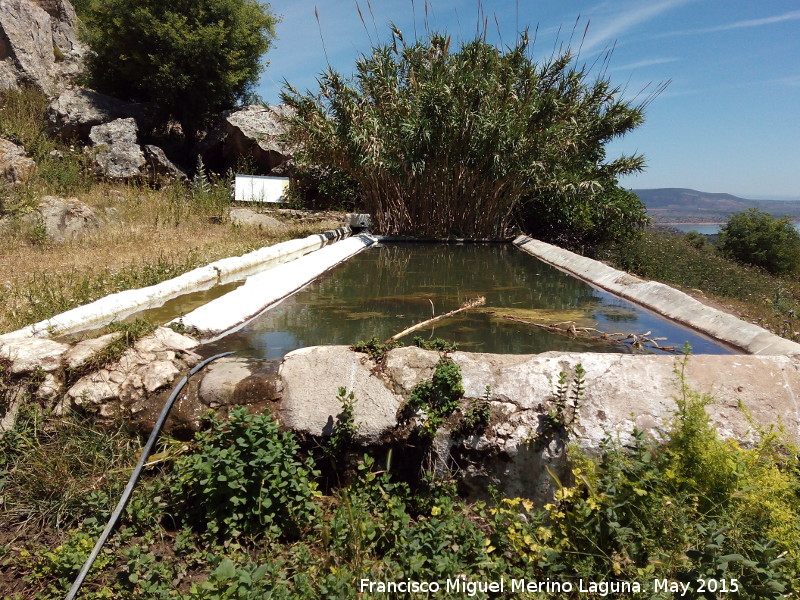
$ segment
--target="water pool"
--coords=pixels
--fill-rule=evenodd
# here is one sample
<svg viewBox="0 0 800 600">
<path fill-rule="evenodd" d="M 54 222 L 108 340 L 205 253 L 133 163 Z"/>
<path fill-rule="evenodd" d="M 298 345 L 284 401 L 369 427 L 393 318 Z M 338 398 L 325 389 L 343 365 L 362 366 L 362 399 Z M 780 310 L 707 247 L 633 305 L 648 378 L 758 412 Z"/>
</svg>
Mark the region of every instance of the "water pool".
<svg viewBox="0 0 800 600">
<path fill-rule="evenodd" d="M 590 332 L 576 337 L 520 322 L 527 321 L 553 326 L 571 322 L 578 328 L 594 328 L 609 333 L 649 334 L 649 338 L 667 338 L 658 345 L 680 347 L 687 341 L 695 353 L 728 354 L 732 351 L 714 341 L 568 275 L 507 244 L 398 244 L 379 244 L 349 259 L 236 331 L 205 347 L 203 353 L 235 349 L 240 356 L 276 359 L 297 348 L 316 345 L 349 344 L 375 336 L 383 340 L 417 322 L 454 310 L 471 298 L 485 296 L 486 305 L 439 322 L 404 339 L 407 344 L 415 334 L 425 339 L 440 338 L 456 342 L 460 350 L 480 352 L 524 354 L 554 350 L 601 352 L 663 352 L 652 346 L 642 349 L 603 340 Z"/>
</svg>

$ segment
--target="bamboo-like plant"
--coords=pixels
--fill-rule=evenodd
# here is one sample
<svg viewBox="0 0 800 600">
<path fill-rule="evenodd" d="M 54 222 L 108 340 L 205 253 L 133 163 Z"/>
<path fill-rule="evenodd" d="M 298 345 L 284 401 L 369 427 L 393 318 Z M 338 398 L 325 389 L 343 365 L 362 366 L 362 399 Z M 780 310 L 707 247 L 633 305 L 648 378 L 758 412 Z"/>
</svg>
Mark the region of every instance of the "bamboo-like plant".
<svg viewBox="0 0 800 600">
<path fill-rule="evenodd" d="M 577 65 L 569 49 L 537 64 L 530 58 L 528 32 L 522 32 L 516 45 L 503 51 L 478 38 L 451 52 L 451 38 L 435 33 L 409 44 L 394 26 L 392 45 L 378 45 L 357 61 L 355 76 L 349 80 L 331 69 L 319 77 L 320 94 L 301 94 L 287 83 L 282 100 L 294 108 L 289 135 L 301 146 L 300 160 L 345 171 L 359 184 L 365 210 L 372 212 L 378 231 L 387 234 L 410 234 L 419 236 L 489 238 L 507 235 L 521 201 L 555 190 L 563 191 L 557 201 L 572 201 L 586 193 L 596 197 L 609 177 L 643 168 L 643 158 L 635 156 L 604 163 L 603 144 L 643 122 L 643 105 L 633 106 L 619 98 L 622 92 L 601 77 L 589 82 L 589 68 Z"/>
</svg>

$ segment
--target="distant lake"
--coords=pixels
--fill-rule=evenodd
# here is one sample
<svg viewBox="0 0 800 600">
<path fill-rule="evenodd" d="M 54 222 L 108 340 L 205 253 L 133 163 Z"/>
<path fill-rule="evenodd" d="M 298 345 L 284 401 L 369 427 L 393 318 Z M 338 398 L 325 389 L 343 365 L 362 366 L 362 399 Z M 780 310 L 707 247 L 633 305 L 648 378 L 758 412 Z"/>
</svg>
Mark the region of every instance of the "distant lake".
<svg viewBox="0 0 800 600">
<path fill-rule="evenodd" d="M 696 231 L 701 234 L 710 235 L 718 233 L 721 225 L 684 224 L 670 224 L 669 226 L 673 227 L 683 232 Z M 794 224 L 795 229 L 800 233 L 800 222 Z"/>
</svg>

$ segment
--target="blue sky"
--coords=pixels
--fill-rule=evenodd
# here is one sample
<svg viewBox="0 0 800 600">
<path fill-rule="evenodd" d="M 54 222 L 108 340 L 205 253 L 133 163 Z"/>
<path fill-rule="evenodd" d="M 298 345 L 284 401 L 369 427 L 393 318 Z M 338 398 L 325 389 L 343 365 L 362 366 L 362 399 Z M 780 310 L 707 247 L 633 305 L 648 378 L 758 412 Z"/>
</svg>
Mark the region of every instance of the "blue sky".
<svg viewBox="0 0 800 600">
<path fill-rule="evenodd" d="M 621 180 L 628 188 L 687 187 L 709 192 L 725 192 L 749 198 L 800 199 L 800 0 L 610 0 L 597 2 L 581 0 L 498 0 L 482 2 L 483 14 L 489 18 L 488 41 L 502 46 L 513 42 L 518 28 L 539 28 L 533 59 L 549 56 L 557 40 L 567 43 L 577 21 L 574 46 L 578 45 L 588 22 L 589 27 L 580 56 L 588 62 L 615 45 L 608 76 L 632 98 L 642 89 L 671 79 L 669 87 L 648 107 L 644 126 L 608 146 L 608 158 L 640 151 L 647 157 L 648 168 L 644 173 Z M 316 90 L 316 78 L 329 64 L 340 73 L 350 75 L 358 55 L 368 52 L 373 40 L 390 41 L 389 22 L 396 23 L 407 39 L 425 35 L 424 0 L 370 0 L 375 25 L 365 0 L 359 0 L 367 28 L 362 23 L 354 0 L 298 0 L 285 6 L 273 1 L 272 10 L 283 17 L 258 92 L 268 103 L 277 103 L 284 78 L 298 88 Z M 456 41 L 474 39 L 479 18 L 477 0 L 429 0 L 428 5 L 428 29 L 450 34 Z"/>
</svg>

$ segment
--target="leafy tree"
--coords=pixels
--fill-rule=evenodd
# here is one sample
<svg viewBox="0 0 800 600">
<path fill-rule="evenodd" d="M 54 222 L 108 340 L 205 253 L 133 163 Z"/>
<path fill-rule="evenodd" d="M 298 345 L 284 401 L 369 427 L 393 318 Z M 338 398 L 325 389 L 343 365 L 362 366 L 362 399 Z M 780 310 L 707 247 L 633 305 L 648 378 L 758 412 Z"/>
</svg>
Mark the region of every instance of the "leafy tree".
<svg viewBox="0 0 800 600">
<path fill-rule="evenodd" d="M 721 228 L 719 238 L 719 249 L 724 256 L 742 262 L 762 267 L 773 274 L 790 274 L 800 272 L 800 235 L 794 227 L 789 217 L 776 218 L 766 212 L 753 208 L 731 215 L 727 223 Z"/>
<path fill-rule="evenodd" d="M 267 5 L 255 0 L 91 0 L 84 9 L 84 35 L 92 50 L 88 63 L 91 83 L 98 90 L 124 99 L 152 103 L 161 122 L 173 118 L 180 122 L 188 142 L 194 141 L 197 133 L 218 112 L 248 98 L 264 66 L 260 59 L 270 47 L 275 36 L 274 27 L 277 21 Z"/>
<path fill-rule="evenodd" d="M 451 38 L 437 34 L 407 45 L 400 31 L 393 27 L 393 44 L 373 47 L 371 54 L 358 59 L 354 79 L 347 79 L 330 69 L 320 77 L 320 95 L 301 94 L 288 85 L 282 99 L 296 110 L 290 136 L 302 145 L 301 159 L 343 171 L 357 182 L 366 207 L 383 233 L 440 236 L 492 237 L 504 235 L 517 215 L 529 230 L 555 235 L 579 224 L 583 231 L 629 232 L 644 221 L 644 206 L 616 185 L 616 176 L 642 169 L 644 159 L 635 155 L 606 163 L 603 144 L 642 123 L 644 105 L 633 106 L 620 99 L 620 90 L 601 77 L 591 82 L 588 68 L 577 66 L 569 51 L 537 64 L 530 58 L 527 32 L 521 35 L 517 44 L 502 52 L 479 37 L 451 53 Z"/>
</svg>

